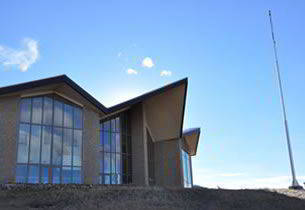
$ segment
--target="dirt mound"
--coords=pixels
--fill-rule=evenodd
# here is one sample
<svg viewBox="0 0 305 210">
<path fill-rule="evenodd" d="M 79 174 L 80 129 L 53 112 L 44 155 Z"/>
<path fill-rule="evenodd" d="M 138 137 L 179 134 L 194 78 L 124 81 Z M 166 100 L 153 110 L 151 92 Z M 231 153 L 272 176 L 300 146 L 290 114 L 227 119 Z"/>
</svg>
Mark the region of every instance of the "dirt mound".
<svg viewBox="0 0 305 210">
<path fill-rule="evenodd" d="M 24 185 L 8 185 L 0 187 L 0 208 L 3 209 L 121 209 L 196 209 L 220 210 L 233 209 L 243 209 L 252 210 L 261 209 L 274 210 L 282 209 L 305 210 L 305 191 L 300 191 L 295 192 L 290 190 L 284 191 L 283 189 L 280 193 L 270 190 L 237 190 L 209 189 L 197 187 L 192 189 L 173 189 L 157 187 L 116 186 L 92 185 L 33 185 L 28 184 Z M 283 195 L 288 193 L 289 196 Z"/>
</svg>

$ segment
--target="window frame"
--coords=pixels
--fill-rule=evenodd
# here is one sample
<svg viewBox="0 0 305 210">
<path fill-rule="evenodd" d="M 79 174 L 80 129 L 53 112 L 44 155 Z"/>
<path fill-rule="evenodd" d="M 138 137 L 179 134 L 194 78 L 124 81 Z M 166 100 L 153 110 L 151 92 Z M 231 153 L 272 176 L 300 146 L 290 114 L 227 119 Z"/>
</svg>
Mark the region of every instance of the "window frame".
<svg viewBox="0 0 305 210">
<path fill-rule="evenodd" d="M 132 159 L 132 152 L 128 142 L 131 137 L 130 130 L 126 129 L 131 127 L 125 124 L 130 122 L 127 119 L 129 114 L 127 110 L 127 112 L 123 112 L 102 120 L 100 121 L 99 140 L 99 166 L 104 168 L 100 168 L 98 174 L 100 184 L 108 185 L 128 184 L 132 184 L 132 164 L 130 163 Z M 109 173 L 105 171 L 105 156 L 106 154 L 110 156 L 109 159 Z M 105 150 L 105 136 L 108 136 L 110 140 L 109 141 L 110 150 Z M 124 167 L 124 157 L 126 158 L 126 162 L 129 167 L 127 169 L 125 174 Z M 117 150 L 117 139 L 118 133 L 120 138 L 119 142 L 120 146 L 119 150 Z M 117 156 L 121 157 L 120 158 L 119 162 L 121 163 L 117 164 Z M 114 151 L 112 149 L 113 141 L 115 142 Z M 106 178 L 109 179 L 109 183 L 106 183 Z M 115 122 L 115 128 L 113 128 L 113 123 L 111 122 Z M 123 149 L 124 144 L 126 148 L 125 152 Z M 117 165 L 121 168 L 118 171 Z M 125 176 L 127 181 L 125 183 L 124 181 Z M 115 164 L 113 172 L 113 162 Z M 103 161 L 103 164 L 100 164 L 100 161 Z M 106 125 L 106 128 L 103 126 Z M 123 142 L 125 140 L 125 144 Z M 114 161 L 113 160 L 114 155 Z"/>
<path fill-rule="evenodd" d="M 43 175 L 42 170 L 44 167 L 52 169 L 59 168 L 59 183 L 63 183 L 63 179 L 62 175 L 63 167 L 71 167 L 71 183 L 73 183 L 73 168 L 80 169 L 80 183 L 83 183 L 83 156 L 84 134 L 84 109 L 83 107 L 55 94 L 44 94 L 46 95 L 41 95 L 25 97 L 21 97 L 18 104 L 19 111 L 18 118 L 16 149 L 16 163 L 15 168 L 16 174 L 15 178 L 17 179 L 17 166 L 26 166 L 26 175 L 23 183 L 29 183 L 29 170 L 31 166 L 37 166 L 38 170 L 38 183 L 43 183 L 42 179 Z M 18 158 L 19 154 L 18 153 L 19 146 L 20 130 L 21 124 L 25 124 L 30 127 L 29 134 L 27 161 L 26 163 L 19 163 Z M 30 163 L 31 148 L 32 130 L 32 126 L 40 126 L 40 135 L 39 140 L 40 144 L 39 155 L 39 163 Z M 67 128 L 72 130 L 71 161 L 71 166 L 63 165 L 63 135 L 64 129 L 68 129 Z M 61 143 L 61 160 L 59 165 L 53 165 L 53 142 L 54 128 L 62 128 Z M 42 163 L 42 155 L 43 133 L 44 127 L 49 127 L 51 131 L 51 139 L 49 163 Z M 74 131 L 76 130 L 81 131 L 81 148 L 80 152 L 81 160 L 81 166 L 73 166 L 74 136 Z M 42 103 L 41 110 L 41 123 L 39 124 L 33 122 L 33 100 L 37 98 L 41 98 Z M 46 98 L 50 98 L 52 101 L 52 123 L 50 124 L 44 121 L 45 101 Z M 23 100 L 30 100 L 30 122 L 22 121 L 21 117 L 22 113 L 21 107 Z M 55 100 L 62 103 L 62 125 L 60 126 L 54 124 Z M 72 107 L 72 127 L 65 127 L 64 122 L 64 114 L 65 116 L 64 107 L 65 103 L 66 104 Z M 78 108 L 81 112 L 81 128 L 75 128 L 74 115 L 74 110 Z M 53 183 L 53 172 L 51 177 L 49 177 L 49 183 Z"/>
</svg>

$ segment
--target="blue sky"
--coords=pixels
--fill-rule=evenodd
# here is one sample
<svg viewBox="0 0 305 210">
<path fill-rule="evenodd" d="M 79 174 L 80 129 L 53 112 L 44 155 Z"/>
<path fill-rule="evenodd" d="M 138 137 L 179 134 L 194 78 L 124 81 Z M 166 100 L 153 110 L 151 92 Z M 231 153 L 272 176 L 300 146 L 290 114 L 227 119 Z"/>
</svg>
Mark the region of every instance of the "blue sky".
<svg viewBox="0 0 305 210">
<path fill-rule="evenodd" d="M 184 128 L 201 126 L 202 132 L 197 154 L 193 161 L 194 184 L 212 187 L 244 188 L 249 187 L 287 187 L 290 183 L 290 170 L 278 91 L 274 69 L 274 60 L 267 11 L 272 9 L 279 52 L 279 56 L 296 170 L 300 183 L 305 182 L 305 158 L 304 154 L 305 142 L 305 99 L 304 95 L 305 83 L 304 39 L 305 35 L 305 1 L 147 1 L 47 1 L 11 1 L 0 1 L 0 86 L 8 85 L 62 74 L 66 74 L 105 105 L 109 106 L 185 77 L 189 77 L 189 85 Z M 143 65 L 145 57 L 147 62 Z"/>
</svg>

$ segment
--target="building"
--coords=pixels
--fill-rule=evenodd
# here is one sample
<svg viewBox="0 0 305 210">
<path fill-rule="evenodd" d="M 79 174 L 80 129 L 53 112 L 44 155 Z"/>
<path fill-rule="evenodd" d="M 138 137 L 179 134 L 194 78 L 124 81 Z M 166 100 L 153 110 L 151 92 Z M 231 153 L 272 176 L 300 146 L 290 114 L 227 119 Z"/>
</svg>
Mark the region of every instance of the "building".
<svg viewBox="0 0 305 210">
<path fill-rule="evenodd" d="M 192 165 L 191 156 L 196 155 L 200 132 L 199 128 L 189 130 L 182 132 L 188 80 L 184 79 L 112 107 L 107 108 L 65 75 L 0 88 L 0 183 L 66 183 L 109 184 L 130 184 L 144 186 L 151 185 L 181 187 L 192 187 Z"/>
</svg>

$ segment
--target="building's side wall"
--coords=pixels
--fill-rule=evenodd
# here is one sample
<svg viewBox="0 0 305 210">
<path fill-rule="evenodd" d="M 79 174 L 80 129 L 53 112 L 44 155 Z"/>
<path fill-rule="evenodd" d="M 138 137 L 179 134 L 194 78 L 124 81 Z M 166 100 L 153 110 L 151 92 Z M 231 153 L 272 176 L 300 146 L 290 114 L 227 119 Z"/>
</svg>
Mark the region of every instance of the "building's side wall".
<svg viewBox="0 0 305 210">
<path fill-rule="evenodd" d="M 147 169 L 147 147 L 145 139 L 146 138 L 144 126 L 143 121 L 143 109 L 142 104 L 138 104 L 131 109 L 130 115 L 132 143 L 132 183 L 136 185 L 141 185 L 143 186 L 148 184 Z"/>
<path fill-rule="evenodd" d="M 94 184 L 98 183 L 99 165 L 98 144 L 99 146 L 99 119 L 100 119 L 97 113 L 85 107 L 84 110 L 84 121 L 83 142 L 83 167 L 84 183 L 90 184 Z"/>
<path fill-rule="evenodd" d="M 155 181 L 156 185 L 162 186 L 175 187 L 183 187 L 182 182 L 181 166 L 180 153 L 180 141 L 179 139 L 177 140 L 171 140 L 158 142 L 154 143 L 155 147 Z"/>
<path fill-rule="evenodd" d="M 0 100 L 0 183 L 6 183 L 15 181 L 15 172 L 17 141 L 16 142 L 17 137 L 19 116 L 19 97 L 13 96 L 9 97 L 1 97 Z"/>
</svg>

